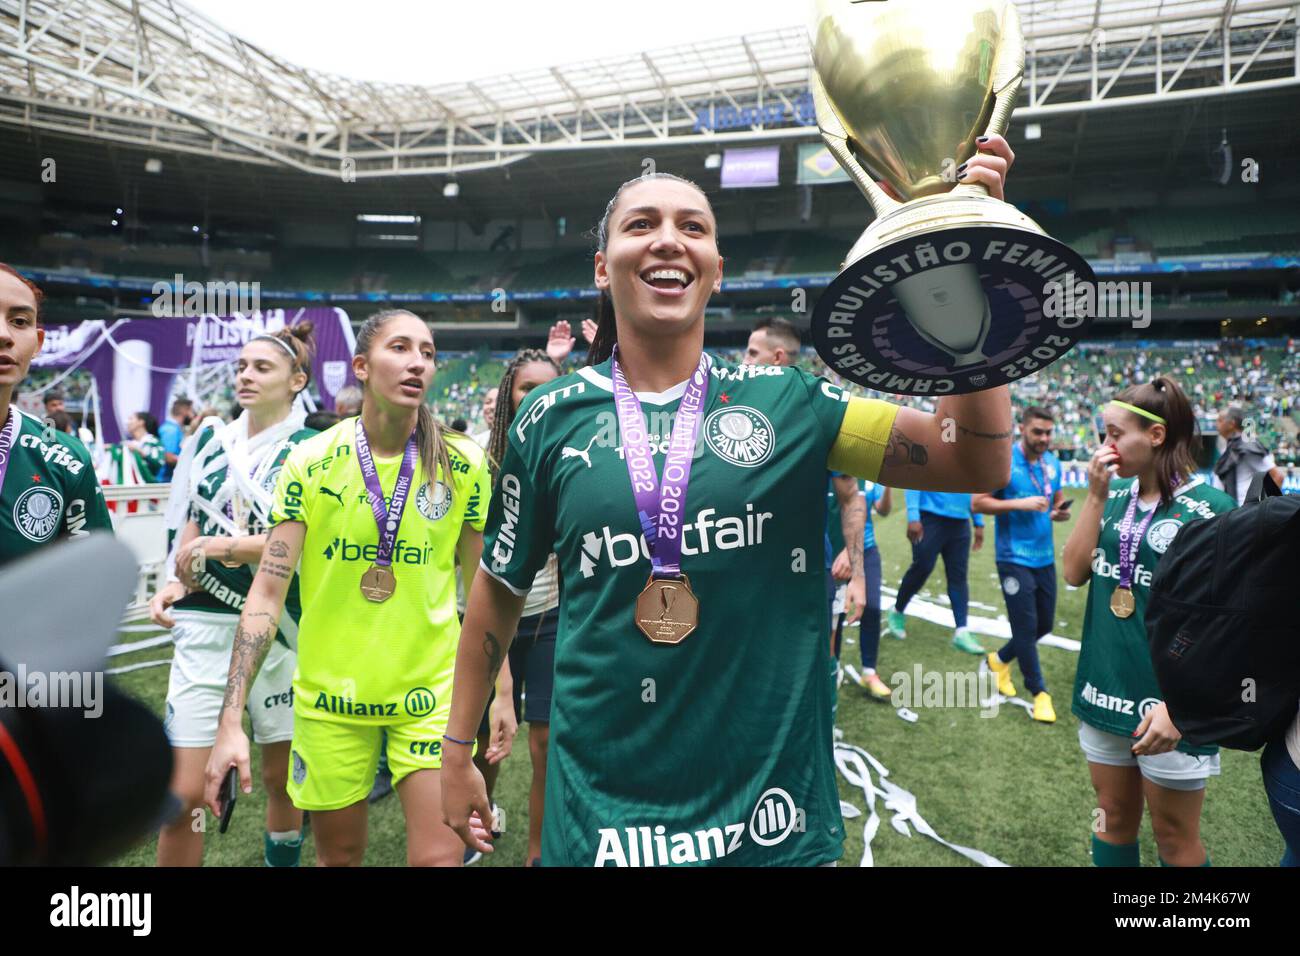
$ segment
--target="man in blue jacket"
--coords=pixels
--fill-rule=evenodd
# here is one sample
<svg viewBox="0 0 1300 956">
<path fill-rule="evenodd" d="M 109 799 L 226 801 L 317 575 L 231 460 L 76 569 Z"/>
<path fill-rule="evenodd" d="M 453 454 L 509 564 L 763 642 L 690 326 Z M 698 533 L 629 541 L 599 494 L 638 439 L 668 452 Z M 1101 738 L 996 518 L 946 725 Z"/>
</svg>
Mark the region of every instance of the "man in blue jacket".
<svg viewBox="0 0 1300 956">
<path fill-rule="evenodd" d="M 889 612 L 888 632 L 897 639 L 905 638 L 905 610 L 911 599 L 926 582 L 938 558 L 942 553 L 947 579 L 947 590 L 955 621 L 953 646 L 968 653 L 984 655 L 984 648 L 967 628 L 969 593 L 967 577 L 969 553 L 982 547 L 984 531 L 982 515 L 972 514 L 969 494 L 906 490 L 905 496 L 908 522 L 907 536 L 912 545 L 912 561 L 900 584 L 894 609 Z"/>
<path fill-rule="evenodd" d="M 1033 405 L 1023 412 L 1020 425 L 1021 440 L 1014 445 L 1010 484 L 995 493 L 974 495 L 972 505 L 976 512 L 995 515 L 995 555 L 1012 635 L 1010 642 L 988 655 L 985 664 L 997 677 L 1000 692 L 1010 698 L 1017 694 L 1009 673 L 1012 659 L 1017 660 L 1026 686 L 1033 699 L 1033 718 L 1049 724 L 1057 719 L 1039 664 L 1036 641 L 1051 631 L 1056 603 L 1055 549 L 1052 522 L 1068 520 L 1068 507 L 1061 485 L 1061 466 L 1050 448 L 1055 423 L 1049 411 Z"/>
</svg>

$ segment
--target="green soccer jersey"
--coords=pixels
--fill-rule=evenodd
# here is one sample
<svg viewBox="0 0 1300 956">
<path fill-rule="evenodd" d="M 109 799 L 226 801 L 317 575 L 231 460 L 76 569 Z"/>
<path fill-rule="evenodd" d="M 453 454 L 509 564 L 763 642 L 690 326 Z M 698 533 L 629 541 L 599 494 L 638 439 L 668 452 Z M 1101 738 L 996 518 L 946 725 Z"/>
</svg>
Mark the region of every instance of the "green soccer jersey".
<svg viewBox="0 0 1300 956">
<path fill-rule="evenodd" d="M 1080 720 L 1103 731 L 1131 737 L 1148 710 L 1162 701 L 1150 656 L 1144 616 L 1157 563 L 1183 525 L 1194 519 L 1205 518 L 1233 509 L 1236 502 L 1198 476 L 1177 489 L 1171 502 L 1156 507 L 1138 551 L 1131 588 L 1137 608 L 1131 616 L 1121 619 L 1110 610 L 1110 601 L 1120 577 L 1119 530 L 1135 486 L 1135 479 L 1112 480 L 1097 545 L 1092 556 L 1092 572 L 1086 606 L 1081 650 L 1073 694 L 1072 711 Z M 1178 750 L 1200 755 L 1217 753 L 1216 747 L 1196 747 L 1180 742 Z M 1135 511 L 1134 526 L 1140 523 L 1144 514 L 1140 508 Z"/>
<path fill-rule="evenodd" d="M 482 568 L 517 594 L 525 594 L 551 551 L 557 554 L 561 584 L 543 844 L 545 865 L 653 866 L 678 864 L 815 865 L 839 858 L 844 835 L 832 757 L 831 686 L 827 679 L 828 623 L 823 559 L 827 460 L 851 399 L 840 388 L 794 368 L 728 366 L 714 360 L 682 515 L 682 567 L 699 602 L 699 627 L 677 646 L 651 644 L 634 623 L 634 605 L 652 569 L 619 437 L 608 362 L 560 378 L 532 392 L 515 418 L 488 518 Z M 639 394 L 659 475 L 684 384 L 661 394 Z M 887 437 L 896 406 L 871 402 L 871 431 Z"/>
<path fill-rule="evenodd" d="M 156 436 L 147 434 L 139 440 L 137 449 L 128 448 L 125 443 L 110 446 L 108 450 L 111 484 L 122 484 L 152 483 L 158 481 L 158 476 L 166 466 L 165 451 Z"/>
<path fill-rule="evenodd" d="M 79 440 L 67 434 L 45 428 L 41 421 L 11 405 L 11 414 L 18 418 L 19 423 L 9 455 L 8 464 L 0 494 L 0 565 L 17 559 L 60 537 L 74 538 L 86 536 L 93 529 L 112 529 L 112 523 L 88 451 Z"/>
<path fill-rule="evenodd" d="M 211 611 L 238 615 L 242 612 L 256 569 L 256 565 L 240 565 L 230 569 L 216 559 L 207 559 L 198 578 L 204 590 L 189 593 L 175 604 L 176 608 Z M 203 477 L 197 488 L 197 494 L 209 508 L 191 501 L 189 516 L 198 526 L 200 536 L 227 536 L 228 532 L 210 513 L 211 503 L 228 479 L 228 466 L 222 464 Z M 273 496 L 277 479 L 290 451 L 299 443 L 317 434 L 313 429 L 301 429 L 266 452 L 271 461 L 258 467 L 254 476 L 266 493 Z M 192 472 L 202 475 L 209 461 L 220 456 L 223 450 L 213 428 L 208 427 L 199 432 L 192 466 Z M 294 575 L 286 596 L 285 610 L 295 623 L 299 620 L 301 611 L 298 576 Z M 258 535 L 267 532 L 267 527 L 250 507 L 245 534 Z M 281 633 L 276 639 L 289 643 Z"/>
</svg>

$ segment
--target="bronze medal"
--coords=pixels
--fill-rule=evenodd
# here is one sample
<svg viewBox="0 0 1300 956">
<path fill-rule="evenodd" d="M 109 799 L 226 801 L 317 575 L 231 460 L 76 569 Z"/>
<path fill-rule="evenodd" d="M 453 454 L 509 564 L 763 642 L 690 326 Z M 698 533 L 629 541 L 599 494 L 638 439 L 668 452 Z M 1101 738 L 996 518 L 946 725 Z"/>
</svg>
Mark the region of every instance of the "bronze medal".
<svg viewBox="0 0 1300 956">
<path fill-rule="evenodd" d="M 1137 603 L 1130 588 L 1116 587 L 1110 600 L 1110 609 L 1115 616 L 1121 619 L 1129 618 L 1135 611 Z"/>
<path fill-rule="evenodd" d="M 394 594 L 396 587 L 396 579 L 391 567 L 372 565 L 363 575 L 361 579 L 360 588 L 364 597 L 371 602 L 382 603 L 388 599 Z"/>
<path fill-rule="evenodd" d="M 652 643 L 674 645 L 680 643 L 697 628 L 699 616 L 699 603 L 692 591 L 687 576 L 683 573 L 680 579 L 651 577 L 645 588 L 638 597 L 635 609 L 635 618 L 637 626 Z"/>
</svg>

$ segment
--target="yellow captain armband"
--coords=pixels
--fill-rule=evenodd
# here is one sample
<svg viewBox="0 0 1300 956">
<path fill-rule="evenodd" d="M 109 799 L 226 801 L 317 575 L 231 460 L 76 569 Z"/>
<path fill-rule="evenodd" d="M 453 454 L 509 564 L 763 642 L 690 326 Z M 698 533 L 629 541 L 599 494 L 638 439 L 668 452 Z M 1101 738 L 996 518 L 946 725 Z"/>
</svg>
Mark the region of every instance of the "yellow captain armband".
<svg viewBox="0 0 1300 956">
<path fill-rule="evenodd" d="M 873 481 L 877 480 L 892 428 L 900 406 L 876 399 L 854 397 L 850 400 L 837 436 L 828 456 L 827 465 L 829 469 Z"/>
</svg>

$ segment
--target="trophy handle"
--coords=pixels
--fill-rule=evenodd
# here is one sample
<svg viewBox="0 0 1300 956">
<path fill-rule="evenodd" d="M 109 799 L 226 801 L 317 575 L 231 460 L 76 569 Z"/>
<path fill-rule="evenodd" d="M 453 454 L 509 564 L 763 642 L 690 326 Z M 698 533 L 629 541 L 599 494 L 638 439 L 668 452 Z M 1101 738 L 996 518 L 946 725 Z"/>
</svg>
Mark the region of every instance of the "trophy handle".
<svg viewBox="0 0 1300 956">
<path fill-rule="evenodd" d="M 1025 58 L 1024 43 L 1018 10 L 1013 3 L 1008 3 L 1004 11 L 1003 36 L 998 48 L 993 68 L 994 107 L 984 134 L 1005 135 L 1023 79 Z M 989 197 L 988 188 L 980 183 L 963 184 L 956 185 L 951 194 L 964 196 Z"/>
<path fill-rule="evenodd" d="M 831 105 L 818 74 L 815 69 L 811 73 L 811 84 L 815 110 L 821 135 L 827 147 L 840 165 L 864 194 L 879 217 L 901 207 L 901 203 L 886 194 L 878 185 L 854 154 L 848 144 L 848 134 Z"/>
</svg>

